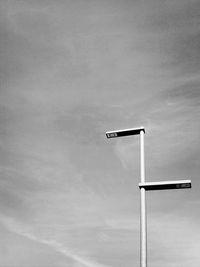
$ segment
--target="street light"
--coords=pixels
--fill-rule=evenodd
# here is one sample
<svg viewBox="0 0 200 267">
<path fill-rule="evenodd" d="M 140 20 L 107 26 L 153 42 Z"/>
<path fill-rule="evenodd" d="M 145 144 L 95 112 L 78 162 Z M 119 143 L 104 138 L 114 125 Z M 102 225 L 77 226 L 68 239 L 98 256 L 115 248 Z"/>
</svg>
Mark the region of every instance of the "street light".
<svg viewBox="0 0 200 267">
<path fill-rule="evenodd" d="M 145 188 L 146 191 L 153 190 L 161 190 L 178 189 L 184 189 L 191 188 L 191 180 L 180 180 L 178 181 L 169 181 L 153 182 L 139 183 L 139 188 Z"/>
<path fill-rule="evenodd" d="M 147 233 L 146 212 L 146 200 L 145 193 L 147 189 L 147 191 L 154 190 L 179 189 L 186 189 L 191 188 L 191 180 L 168 181 L 154 182 L 145 182 L 145 173 L 144 150 L 144 135 L 145 131 L 144 127 L 141 127 L 137 128 L 133 128 L 120 130 L 110 131 L 106 132 L 106 134 L 107 138 L 111 138 L 122 137 L 132 135 L 140 135 L 140 181 L 139 185 L 140 191 L 140 266 L 143 267 L 147 267 Z"/>
<path fill-rule="evenodd" d="M 140 127 L 138 128 L 134 128 L 119 130 L 111 131 L 107 131 L 106 134 L 107 138 L 121 137 L 126 136 L 132 135 L 136 135 L 140 134 L 141 131 L 145 132 L 145 131 L 144 127 Z"/>
</svg>

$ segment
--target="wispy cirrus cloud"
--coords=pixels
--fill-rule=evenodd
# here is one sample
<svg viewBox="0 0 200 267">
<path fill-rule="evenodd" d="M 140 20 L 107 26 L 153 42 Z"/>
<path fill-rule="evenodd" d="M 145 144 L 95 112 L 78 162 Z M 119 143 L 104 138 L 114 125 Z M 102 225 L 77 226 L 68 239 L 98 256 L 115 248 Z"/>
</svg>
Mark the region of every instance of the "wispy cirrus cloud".
<svg viewBox="0 0 200 267">
<path fill-rule="evenodd" d="M 107 265 L 99 264 L 101 263 L 96 262 L 88 257 L 82 256 L 79 255 L 77 251 L 69 248 L 65 246 L 59 242 L 55 240 L 49 239 L 44 239 L 39 236 L 36 234 L 32 233 L 30 227 L 25 226 L 27 225 L 22 225 L 22 223 L 18 223 L 14 218 L 10 217 L 6 217 L 1 215 L 0 222 L 10 231 L 14 233 L 27 238 L 31 240 L 48 246 L 52 248 L 56 251 L 60 253 L 74 261 L 75 263 L 80 264 L 77 266 L 92 267 L 107 267 Z"/>
</svg>

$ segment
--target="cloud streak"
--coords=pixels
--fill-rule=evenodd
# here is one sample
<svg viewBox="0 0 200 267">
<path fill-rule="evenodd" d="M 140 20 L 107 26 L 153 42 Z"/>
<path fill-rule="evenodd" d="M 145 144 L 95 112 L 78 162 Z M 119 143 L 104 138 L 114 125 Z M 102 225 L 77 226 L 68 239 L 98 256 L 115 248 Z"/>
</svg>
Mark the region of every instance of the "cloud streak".
<svg viewBox="0 0 200 267">
<path fill-rule="evenodd" d="M 80 256 L 72 250 L 66 247 L 58 241 L 50 239 L 43 239 L 27 230 L 26 226 L 16 222 L 13 218 L 9 217 L 6 217 L 1 215 L 0 221 L 8 230 L 19 235 L 27 238 L 34 241 L 48 246 L 52 248 L 56 251 L 73 260 L 77 263 L 81 264 L 81 266 L 90 267 L 107 267 L 107 264 L 106 266 L 96 262 L 88 258 Z"/>
</svg>

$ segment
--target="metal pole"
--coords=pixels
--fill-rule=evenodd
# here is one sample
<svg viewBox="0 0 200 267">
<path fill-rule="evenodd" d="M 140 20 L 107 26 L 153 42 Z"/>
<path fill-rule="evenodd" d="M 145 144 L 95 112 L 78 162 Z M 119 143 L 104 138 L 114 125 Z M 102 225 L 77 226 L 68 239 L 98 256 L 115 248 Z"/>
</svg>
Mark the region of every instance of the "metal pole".
<svg viewBox="0 0 200 267">
<path fill-rule="evenodd" d="M 147 235 L 146 216 L 146 205 L 145 192 L 145 188 L 141 188 L 140 191 L 141 195 L 140 216 L 140 267 L 147 267 Z M 144 132 L 142 129 L 140 132 L 140 169 L 141 183 L 145 183 L 145 173 L 144 154 Z"/>
</svg>

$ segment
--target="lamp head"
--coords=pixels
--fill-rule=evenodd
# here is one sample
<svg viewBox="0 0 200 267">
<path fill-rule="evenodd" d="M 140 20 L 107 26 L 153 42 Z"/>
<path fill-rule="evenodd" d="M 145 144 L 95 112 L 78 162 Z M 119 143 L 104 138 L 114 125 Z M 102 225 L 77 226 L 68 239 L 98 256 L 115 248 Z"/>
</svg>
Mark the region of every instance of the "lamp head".
<svg viewBox="0 0 200 267">
<path fill-rule="evenodd" d="M 140 127 L 138 128 L 134 128 L 119 130 L 111 131 L 107 131 L 106 134 L 107 138 L 123 137 L 126 136 L 133 135 L 137 135 L 141 133 L 139 132 L 143 131 L 145 134 L 145 130 L 144 127 Z"/>
</svg>

